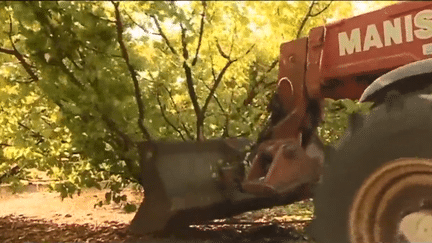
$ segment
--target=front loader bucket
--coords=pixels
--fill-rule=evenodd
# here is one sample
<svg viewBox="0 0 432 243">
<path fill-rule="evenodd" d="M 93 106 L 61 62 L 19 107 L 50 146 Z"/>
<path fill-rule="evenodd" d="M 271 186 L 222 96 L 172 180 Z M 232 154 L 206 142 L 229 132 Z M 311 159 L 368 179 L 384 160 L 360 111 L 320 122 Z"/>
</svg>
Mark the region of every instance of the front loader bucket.
<svg viewBox="0 0 432 243">
<path fill-rule="evenodd" d="M 163 231 L 167 232 L 196 223 L 211 219 L 227 217 L 247 211 L 278 205 L 287 204 L 309 197 L 309 191 L 303 188 L 294 193 L 269 197 L 259 197 L 241 192 L 239 187 L 235 180 L 236 169 L 220 162 L 227 161 L 241 163 L 243 159 L 242 150 L 250 143 L 245 139 L 230 139 L 228 140 L 210 140 L 202 142 L 157 142 L 150 145 L 146 143 L 141 144 L 141 153 L 147 153 L 153 151 L 153 158 L 142 162 L 141 166 L 145 198 L 131 223 L 129 230 L 140 234 Z M 153 150 L 148 150 L 153 145 Z"/>
</svg>

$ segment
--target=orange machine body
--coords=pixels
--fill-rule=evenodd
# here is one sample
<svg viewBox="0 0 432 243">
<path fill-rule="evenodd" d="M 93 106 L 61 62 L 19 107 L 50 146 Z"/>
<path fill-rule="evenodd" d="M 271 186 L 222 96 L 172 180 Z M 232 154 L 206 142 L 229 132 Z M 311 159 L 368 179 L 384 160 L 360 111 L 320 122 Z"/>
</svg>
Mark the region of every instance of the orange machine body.
<svg viewBox="0 0 432 243">
<path fill-rule="evenodd" d="M 387 72 L 406 64 L 432 57 L 432 2 L 422 2 L 415 1 L 400 3 L 375 11 L 312 29 L 309 36 L 282 44 L 280 53 L 278 86 L 274 100 L 282 107 L 283 114 L 282 118 L 272 122 L 272 126 L 265 132 L 269 135 L 259 145 L 249 174 L 243 184 L 244 190 L 256 194 L 280 194 L 288 191 L 298 185 L 318 180 L 323 160 L 322 152 L 318 141 L 305 137 L 309 129 L 315 129 L 313 121 L 321 118 L 322 105 L 324 98 L 340 99 L 342 98 L 359 99 L 365 89 L 377 78 Z M 309 109 L 312 103 L 318 104 L 318 109 Z"/>
</svg>

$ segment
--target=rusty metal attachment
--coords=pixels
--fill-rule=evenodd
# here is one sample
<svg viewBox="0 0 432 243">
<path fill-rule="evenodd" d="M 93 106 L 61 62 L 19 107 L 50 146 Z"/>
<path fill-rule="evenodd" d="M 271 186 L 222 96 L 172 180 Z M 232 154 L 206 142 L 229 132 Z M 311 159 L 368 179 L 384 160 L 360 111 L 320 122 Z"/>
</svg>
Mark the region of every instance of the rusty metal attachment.
<svg viewBox="0 0 432 243">
<path fill-rule="evenodd" d="M 316 148 L 310 147 L 306 150 L 300 146 L 301 141 L 297 139 L 281 139 L 279 140 L 272 140 L 265 142 L 260 146 L 258 154 L 253 162 L 248 176 L 242 186 L 245 191 L 259 195 L 279 195 L 288 193 L 301 185 L 316 182 L 319 178 L 324 157 L 319 147 Z"/>
<path fill-rule="evenodd" d="M 256 155 L 252 162 L 249 173 L 242 185 L 244 191 L 257 195 L 281 195 L 286 194 L 302 185 L 310 184 L 318 180 L 320 176 L 320 170 L 324 158 L 322 146 L 315 146 L 316 144 L 308 142 L 302 140 L 302 136 L 306 133 L 314 131 L 315 127 L 305 127 L 311 117 L 307 113 L 310 102 L 304 89 L 307 58 L 307 52 L 308 38 L 302 38 L 295 41 L 282 44 L 281 47 L 280 65 L 278 87 L 273 102 L 277 104 L 275 109 L 271 110 L 272 115 L 270 119 L 271 126 L 264 131 L 265 135 L 259 142 Z"/>
<path fill-rule="evenodd" d="M 211 219 L 227 217 L 248 211 L 279 205 L 287 204 L 310 197 L 309 190 L 304 187 L 283 195 L 255 195 L 244 192 L 241 186 L 241 182 L 244 178 L 243 164 L 244 154 L 243 150 L 251 143 L 245 139 L 230 139 L 226 140 L 210 140 L 202 142 L 157 142 L 153 144 L 153 148 L 149 149 L 149 144 L 142 143 L 141 153 L 153 153 L 152 158 L 141 163 L 145 197 L 138 211 L 131 223 L 129 230 L 135 233 L 143 234 L 155 232 L 169 232 L 196 223 Z"/>
</svg>

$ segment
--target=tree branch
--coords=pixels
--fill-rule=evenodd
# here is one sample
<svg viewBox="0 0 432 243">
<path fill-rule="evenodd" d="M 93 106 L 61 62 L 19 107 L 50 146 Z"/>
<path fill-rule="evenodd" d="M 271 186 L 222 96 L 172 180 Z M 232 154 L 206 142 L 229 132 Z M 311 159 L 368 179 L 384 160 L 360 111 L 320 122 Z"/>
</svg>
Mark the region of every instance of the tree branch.
<svg viewBox="0 0 432 243">
<path fill-rule="evenodd" d="M 195 66 L 197 62 L 198 58 L 198 56 L 202 40 L 204 29 L 204 21 L 205 15 L 206 5 L 205 1 L 202 1 L 203 9 L 203 11 L 201 15 L 201 20 L 200 27 L 199 38 L 197 48 L 195 54 L 195 56 L 192 62 L 192 66 Z"/>
<path fill-rule="evenodd" d="M 278 58 L 276 59 L 275 59 L 267 70 L 266 72 L 269 73 L 271 71 L 272 71 L 273 68 L 278 64 L 279 60 L 279 58 Z"/>
<path fill-rule="evenodd" d="M 63 73 L 65 73 L 71 80 L 73 84 L 74 84 L 82 90 L 84 90 L 84 86 L 73 74 L 65 65 L 62 60 L 63 60 L 64 56 L 59 58 L 61 59 L 54 62 L 56 63 L 53 64 L 57 64 L 59 66 Z M 34 11 L 35 13 L 39 18 L 39 22 L 42 24 L 47 25 L 52 34 L 54 42 L 57 42 L 57 38 L 55 33 L 55 29 L 50 23 L 47 17 L 43 15 L 41 15 L 39 11 Z"/>
<path fill-rule="evenodd" d="M 87 46 L 85 43 L 82 43 L 83 47 L 87 49 L 96 52 L 94 53 L 102 54 L 104 56 L 109 57 L 122 58 L 122 56 L 121 55 L 111 54 L 107 54 L 106 52 L 100 51 L 95 48 Z M 79 57 L 83 58 L 82 56 Z"/>
<path fill-rule="evenodd" d="M 233 30 L 231 44 L 228 56 L 231 57 L 232 49 L 233 51 L 234 42 L 234 38 L 237 31 L 237 26 L 235 22 L 234 28 L 234 32 Z"/>
<path fill-rule="evenodd" d="M 188 87 L 188 92 L 192 102 L 194 109 L 195 113 L 199 121 L 201 113 L 201 109 L 198 103 L 198 98 L 196 94 L 193 82 L 192 70 L 191 69 L 187 63 L 188 55 L 187 45 L 186 40 L 186 30 L 180 22 L 180 26 L 182 31 L 181 36 L 182 47 L 183 52 L 182 54 L 184 58 L 183 65 L 183 67 L 185 71 L 187 87 Z"/>
<path fill-rule="evenodd" d="M 37 139 L 37 141 L 36 145 L 38 145 L 45 140 L 45 138 L 41 133 L 37 132 L 20 122 L 17 122 L 18 125 L 24 128 L 32 133 L 32 135 L 31 136 L 36 139 Z"/>
<path fill-rule="evenodd" d="M 7 54 L 14 55 L 19 61 L 21 65 L 34 82 L 37 82 L 39 79 L 35 73 L 31 68 L 31 65 L 26 62 L 23 55 L 18 51 L 12 39 L 12 20 L 11 16 L 9 16 L 10 20 L 9 39 L 11 43 L 13 50 L 3 49 L 5 48 L 0 48 L 0 51 Z"/>
<path fill-rule="evenodd" d="M 224 114 L 226 114 L 226 112 L 221 104 L 219 100 L 216 96 L 217 95 L 213 94 L 213 97 L 217 103 L 219 107 Z M 204 86 L 211 91 L 212 89 L 204 82 L 203 81 Z"/>
<path fill-rule="evenodd" d="M 210 102 L 215 92 L 223 77 L 223 76 L 229 67 L 234 61 L 229 60 L 225 65 L 221 71 L 218 75 L 211 89 L 206 99 L 203 107 L 201 112 L 202 112 L 204 115 Z"/>
<path fill-rule="evenodd" d="M 194 140 L 194 138 L 187 127 L 186 126 L 184 122 L 180 121 L 180 114 L 181 114 L 179 109 L 177 105 L 174 100 L 172 93 L 163 83 L 162 86 L 167 92 L 171 101 L 178 116 L 178 121 L 182 126 L 183 129 L 187 136 L 190 140 Z M 155 80 L 153 76 L 152 76 L 150 72 L 149 74 L 153 81 Z"/>
<path fill-rule="evenodd" d="M 161 34 L 160 33 L 156 33 L 148 31 L 148 30 L 141 25 L 136 22 L 130 15 L 129 13 L 125 12 L 126 14 L 133 23 L 146 33 L 149 34 L 161 36 Z"/>
<path fill-rule="evenodd" d="M 117 126 L 116 123 L 104 114 L 102 114 L 101 117 L 103 121 L 104 121 L 108 128 L 118 135 L 120 136 L 120 137 L 123 141 L 123 150 L 124 152 L 128 152 L 135 144 L 126 133 L 122 132 Z M 142 178 L 141 178 L 140 174 L 136 173 L 133 173 L 137 170 L 135 170 L 135 166 L 133 165 L 133 161 L 125 157 L 120 153 L 121 154 L 118 154 L 120 159 L 124 161 L 130 173 L 136 180 L 140 182 Z M 118 141 L 115 142 L 119 143 Z"/>
<path fill-rule="evenodd" d="M 183 141 L 187 141 L 186 140 L 181 132 L 168 118 L 165 113 L 165 108 L 162 104 L 159 97 L 159 91 L 158 94 L 156 96 L 157 101 L 159 105 L 162 116 L 168 125 L 169 125 L 179 134 Z"/>
<path fill-rule="evenodd" d="M 13 50 L 2 48 L 0 46 L 0 52 L 11 55 L 15 55 L 15 51 Z"/>
<path fill-rule="evenodd" d="M 127 134 L 123 132 L 117 127 L 116 123 L 107 116 L 104 114 L 102 114 L 101 117 L 109 129 L 110 129 L 115 133 L 120 136 L 123 141 L 123 145 L 124 145 L 123 149 L 124 151 L 128 151 L 130 148 L 130 147 L 134 145 L 134 143 Z"/>
<path fill-rule="evenodd" d="M 171 91 L 164 85 L 162 85 L 167 92 L 176 112 L 178 116 L 180 116 L 180 112 L 177 106 L 177 105 L 174 100 Z M 189 139 L 193 140 L 194 138 L 189 131 L 189 130 L 186 126 L 184 122 L 180 121 L 180 117 L 178 117 L 178 119 L 182 126 L 185 132 Z"/>
<path fill-rule="evenodd" d="M 255 44 L 253 44 L 243 55 L 231 61 L 235 62 L 240 59 L 244 57 L 245 56 L 250 53 L 255 46 Z"/>
<path fill-rule="evenodd" d="M 165 34 L 162 29 L 158 20 L 157 19 L 153 14 L 151 17 L 154 21 L 161 36 L 165 41 L 167 45 L 173 54 L 177 55 L 177 51 L 174 49 L 170 43 L 170 42 Z"/>
<path fill-rule="evenodd" d="M 312 14 L 310 14 L 310 17 L 315 17 L 319 15 L 329 8 L 331 4 L 333 1 L 331 0 L 328 5 L 327 5 L 321 10 L 316 13 Z"/>
<path fill-rule="evenodd" d="M 180 23 L 181 31 L 181 44 L 182 42 L 183 51 L 182 51 L 184 59 L 187 60 L 189 58 L 189 54 L 187 49 L 186 36 L 186 28 L 183 27 L 182 23 Z"/>
<path fill-rule="evenodd" d="M 194 140 L 194 138 L 191 133 L 190 133 L 188 128 L 186 127 L 185 123 L 181 122 L 181 124 L 186 134 L 190 140 Z"/>
<path fill-rule="evenodd" d="M 224 53 L 219 43 L 218 39 L 216 39 L 216 45 L 219 52 L 221 56 L 228 60 L 230 60 L 229 54 L 228 56 L 226 53 Z"/>
<path fill-rule="evenodd" d="M 198 103 L 198 98 L 196 94 L 193 82 L 192 71 L 190 67 L 187 64 L 186 60 L 184 60 L 183 65 L 183 67 L 185 71 L 186 76 L 186 80 L 188 91 L 195 113 L 197 120 L 196 119 L 197 136 L 197 140 L 201 142 L 204 138 L 204 137 L 202 129 L 204 118 L 204 113 L 201 109 Z"/>
<path fill-rule="evenodd" d="M 186 61 L 184 61 L 183 65 L 184 71 L 185 69 L 187 88 L 188 86 L 188 92 L 192 102 L 196 115 L 199 116 L 201 113 L 201 109 L 198 103 L 198 99 L 196 94 L 195 91 L 193 81 L 192 72 L 191 68 L 187 65 Z"/>
<path fill-rule="evenodd" d="M 139 115 L 138 120 L 138 126 L 147 140 L 152 141 L 151 136 L 144 124 L 144 106 L 140 91 L 139 82 L 137 77 L 137 73 L 130 63 L 129 56 L 122 36 L 123 32 L 123 25 L 121 19 L 119 8 L 119 3 L 112 2 L 115 8 L 116 23 L 117 31 L 117 40 L 120 46 L 121 52 L 130 73 L 134 86 L 135 96 L 138 108 Z"/>
<path fill-rule="evenodd" d="M 300 36 L 307 21 L 310 17 L 311 16 L 311 12 L 315 4 L 315 1 L 312 1 L 308 9 L 306 14 L 303 18 L 296 35 L 296 39 L 298 39 Z"/>
<path fill-rule="evenodd" d="M 255 84 L 250 90 L 246 98 L 243 102 L 244 105 L 246 106 L 250 104 L 257 94 L 255 91 L 255 87 L 256 88 L 263 83 L 266 77 L 266 73 L 267 74 L 273 70 L 276 66 L 278 64 L 279 60 L 277 57 L 271 64 L 269 68 L 267 69 L 265 73 Z"/>
<path fill-rule="evenodd" d="M 83 67 L 79 65 L 69 56 L 66 58 L 72 63 L 74 67 L 81 71 L 84 69 Z"/>
<path fill-rule="evenodd" d="M 182 54 L 184 59 L 183 64 L 183 69 L 185 70 L 186 82 L 188 90 L 189 95 L 197 118 L 196 124 L 197 132 L 197 140 L 200 141 L 204 139 L 202 131 L 203 119 L 203 114 L 201 111 L 201 107 L 200 107 L 198 102 L 198 98 L 195 91 L 193 80 L 192 70 L 191 69 L 187 63 L 187 60 L 189 56 L 188 53 L 186 39 L 186 28 L 183 27 L 182 23 L 180 23 L 181 31 Z"/>
<path fill-rule="evenodd" d="M 217 77 L 211 89 L 209 94 L 206 99 L 202 109 L 203 110 L 201 110 L 203 117 L 211 100 L 215 92 L 223 77 L 223 76 L 230 66 L 233 63 L 237 61 L 247 55 L 252 50 L 255 45 L 254 43 L 243 55 L 233 60 L 230 60 L 229 57 L 227 62 L 223 68 L 217 76 Z"/>
<path fill-rule="evenodd" d="M 329 8 L 332 2 L 332 1 L 325 7 L 321 10 L 316 13 L 312 14 L 312 12 L 313 8 L 316 3 L 316 1 L 312 1 L 308 9 L 306 14 L 302 20 L 302 21 L 297 32 L 296 36 L 297 40 L 300 36 L 306 23 L 309 18 L 315 17 L 322 13 Z"/>
<path fill-rule="evenodd" d="M 72 83 L 73 83 L 77 86 L 82 90 L 84 90 L 84 86 L 73 74 L 65 65 L 61 60 L 60 62 L 59 60 L 58 65 L 62 71 L 64 73 L 71 79 Z"/>
<path fill-rule="evenodd" d="M 177 113 L 179 114 L 180 112 L 178 109 L 177 104 L 175 102 L 171 92 L 163 83 L 162 85 L 165 90 L 166 90 L 173 105 Z"/>
<path fill-rule="evenodd" d="M 210 55 L 211 67 L 212 77 L 213 75 L 213 80 L 216 80 L 217 79 L 216 76 L 214 68 L 214 64 L 212 55 Z"/>
<path fill-rule="evenodd" d="M 24 81 L 18 80 L 8 80 L 8 82 L 14 83 L 25 84 L 29 84 L 35 82 L 35 81 L 30 78 Z"/>
</svg>

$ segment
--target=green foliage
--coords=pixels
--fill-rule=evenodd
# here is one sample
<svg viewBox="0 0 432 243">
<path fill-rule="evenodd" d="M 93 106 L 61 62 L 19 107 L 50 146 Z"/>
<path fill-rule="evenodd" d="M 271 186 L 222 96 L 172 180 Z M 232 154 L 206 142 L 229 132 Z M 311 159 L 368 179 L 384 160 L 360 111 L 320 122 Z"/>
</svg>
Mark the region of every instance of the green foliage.
<svg viewBox="0 0 432 243">
<path fill-rule="evenodd" d="M 111 191 L 106 195 L 105 202 L 123 202 L 127 211 L 133 209 L 121 193 L 121 189 L 140 180 L 140 156 L 137 149 L 137 143 L 149 139 L 194 140 L 208 138 L 245 136 L 255 140 L 268 115 L 266 106 L 276 86 L 279 49 L 281 43 L 306 35 L 310 29 L 327 21 L 350 16 L 352 9 L 351 2 L 332 3 L 325 12 L 313 17 L 307 15 L 312 2 L 253 2 L 212 1 L 208 2 L 120 2 L 118 6 L 110 2 L 31 1 L 21 2 L 0 2 L 0 19 L 4 24 L 0 26 L 0 78 L 1 127 L 0 132 L 0 175 L 16 164 L 23 168 L 16 178 L 29 178 L 28 169 L 35 168 L 46 172 L 56 181 L 50 186 L 65 198 L 87 187 L 100 187 L 102 180 Z M 326 108 L 329 112 L 319 133 L 327 143 L 338 137 L 346 119 L 345 115 L 357 111 L 357 106 L 345 101 L 334 101 Z M 314 3 L 311 13 L 317 13 L 328 5 L 330 1 L 320 1 Z M 344 113 L 339 115 L 330 112 Z"/>
<path fill-rule="evenodd" d="M 350 115 L 355 113 L 366 114 L 369 112 L 373 104 L 372 102 L 361 103 L 348 99 L 334 100 L 330 99 L 326 99 L 325 102 L 324 114 L 324 118 L 323 122 L 319 128 L 318 126 L 318 133 L 322 140 L 326 145 L 333 143 L 339 139 L 344 132 L 348 125 L 348 120 Z"/>
</svg>

